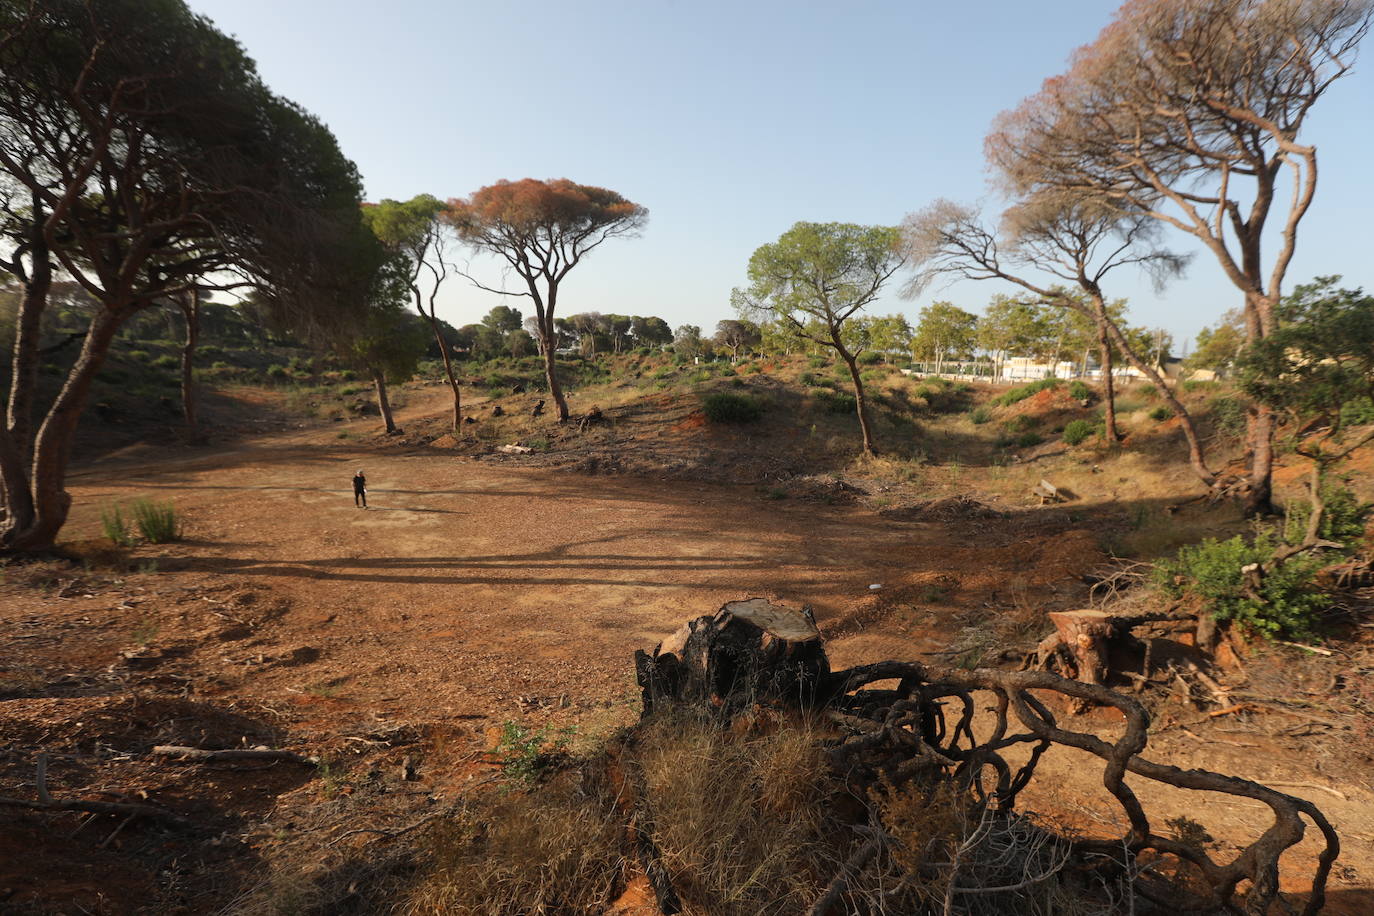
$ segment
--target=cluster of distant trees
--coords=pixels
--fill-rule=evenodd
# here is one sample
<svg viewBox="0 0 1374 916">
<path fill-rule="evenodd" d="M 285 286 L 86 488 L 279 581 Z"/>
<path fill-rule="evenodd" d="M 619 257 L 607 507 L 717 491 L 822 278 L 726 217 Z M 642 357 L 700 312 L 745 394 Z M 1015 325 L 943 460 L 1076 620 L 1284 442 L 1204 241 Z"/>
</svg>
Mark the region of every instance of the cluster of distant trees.
<svg viewBox="0 0 1374 916">
<path fill-rule="evenodd" d="M 562 317 L 558 301 L 566 276 L 606 240 L 637 235 L 649 211 L 615 191 L 562 179 L 499 181 L 447 202 L 429 195 L 364 205 L 358 172 L 319 119 L 268 90 L 241 46 L 177 0 L 47 0 L 0 5 L 0 264 L 18 293 L 5 421 L 0 427 L 0 552 L 51 548 L 71 505 L 64 484 L 71 443 L 94 378 L 121 328 L 142 311 L 163 308 L 180 312 L 185 330 L 184 388 L 188 423 L 194 428 L 193 356 L 206 295 L 230 290 L 259 322 L 326 349 L 370 374 L 385 405 L 385 383 L 408 376 L 432 339 L 453 393 L 452 423 L 457 430 L 463 404 L 453 361 L 464 340 L 467 353 L 538 351 L 557 420 L 569 419 L 554 356 L 570 344 L 589 354 L 666 344 L 667 326 L 656 319 L 589 313 Z M 1306 118 L 1325 91 L 1348 71 L 1374 14 L 1371 0 L 1131 0 L 1096 40 L 1075 53 L 1067 71 L 995 121 L 985 144 L 991 172 L 1009 204 L 995 219 L 951 201 L 936 201 L 894 227 L 800 222 L 749 258 L 747 285 L 734 293 L 739 322 L 722 324 L 708 344 L 738 354 L 752 347 L 830 349 L 850 369 L 865 452 L 874 448 L 857 359 L 865 349 L 901 350 L 904 321 L 863 315 L 895 273 L 910 269 L 909 296 L 942 277 L 1011 282 L 1025 293 L 972 322 L 945 304 L 930 307 L 909 335 L 912 352 L 940 359 L 977 347 L 1056 354 L 1088 346 L 1093 333 L 1106 387 L 1108 436 L 1115 438 L 1110 365 L 1119 356 L 1155 382 L 1179 419 L 1195 475 L 1218 493 L 1230 487 L 1209 465 L 1191 418 L 1152 364 L 1150 343 L 1126 327 L 1108 288 L 1120 269 L 1144 269 L 1162 283 L 1187 263 L 1161 245 L 1165 230 L 1188 235 L 1236 287 L 1240 318 L 1215 328 L 1201 350 L 1234 363 L 1284 331 L 1283 283 L 1316 188 L 1317 149 L 1299 140 Z M 44 315 L 71 282 L 96 304 L 75 326 L 77 354 L 53 399 L 39 403 L 37 380 L 46 346 Z M 438 291 L 455 275 L 498 296 L 526 298 L 534 313 L 526 323 L 513 308 L 451 334 L 435 313 Z M 1277 406 L 1259 397 L 1248 414 L 1247 512 L 1270 513 Z M 514 288 L 489 288 L 448 255 L 457 246 L 494 259 Z M 671 340 L 681 353 L 708 345 L 699 329 L 684 325 Z"/>
<path fill-rule="evenodd" d="M 875 352 L 887 360 L 933 363 L 938 372 L 945 363 L 983 358 L 994 364 L 1010 356 L 1028 357 L 1044 363 L 1070 362 L 1084 368 L 1097 358 L 1097 326 L 1082 312 L 1057 306 L 1032 295 L 995 295 L 981 316 L 944 300 L 922 307 L 914 327 L 905 315 L 857 315 L 845 324 L 842 332 L 856 350 Z M 726 354 L 732 358 L 817 353 L 827 349 L 813 339 L 824 329 L 820 321 L 813 318 L 804 328 L 806 335 L 778 321 L 734 319 L 719 322 L 712 337 L 704 337 L 700 327 L 689 325 L 679 327 L 674 339 L 675 351 L 691 356 Z M 1169 357 L 1173 336 L 1163 329 L 1124 327 L 1135 347 L 1157 364 Z M 1115 300 L 1107 306 L 1118 322 L 1124 319 L 1126 300 Z M 1208 341 L 1210 332 L 1204 332 L 1199 341 Z"/>
</svg>

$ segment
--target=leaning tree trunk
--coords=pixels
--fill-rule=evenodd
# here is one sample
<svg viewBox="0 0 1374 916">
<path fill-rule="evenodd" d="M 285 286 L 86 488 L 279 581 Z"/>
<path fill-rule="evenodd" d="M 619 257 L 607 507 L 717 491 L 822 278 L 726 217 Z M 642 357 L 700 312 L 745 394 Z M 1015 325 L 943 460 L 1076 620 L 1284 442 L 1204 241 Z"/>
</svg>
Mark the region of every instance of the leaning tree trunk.
<svg viewBox="0 0 1374 916">
<path fill-rule="evenodd" d="M 830 668 L 819 631 L 809 614 L 774 604 L 761 597 L 726 603 L 716 614 L 693 619 L 655 648 L 652 654 L 637 650 L 635 658 L 637 678 L 642 689 L 645 716 L 658 706 L 675 703 L 705 705 L 729 713 L 754 703 L 778 703 L 789 706 L 810 706 L 828 683 Z"/>
<path fill-rule="evenodd" d="M 1131 365 L 1148 377 L 1180 420 L 1180 427 L 1188 444 L 1190 466 L 1199 479 L 1209 487 L 1216 486 L 1216 475 L 1205 464 L 1202 444 L 1191 415 L 1155 367 L 1140 358 L 1115 322 L 1105 319 L 1102 323 L 1107 331 L 1111 341 Z M 1098 294 L 1093 294 L 1093 302 L 1098 315 L 1105 315 L 1105 305 Z"/>
<path fill-rule="evenodd" d="M 34 440 L 31 460 L 25 465 L 24 453 L 27 443 L 18 441 L 6 430 L 0 448 L 0 471 L 4 476 L 4 488 L 7 499 L 7 514 L 0 532 L 0 551 L 38 551 L 52 548 L 69 512 L 71 501 L 64 485 L 74 434 L 87 401 L 91 385 L 119 328 L 129 312 L 106 306 L 98 309 L 87 331 L 81 351 L 62 389 L 53 402 Z"/>
<path fill-rule="evenodd" d="M 372 372 L 376 393 L 378 398 L 379 410 L 383 419 L 387 433 L 394 433 L 396 429 L 389 401 L 384 372 L 374 368 Z"/>
<path fill-rule="evenodd" d="M 194 378 L 194 356 L 198 345 L 200 310 L 200 290 L 193 287 L 179 303 L 185 320 L 185 339 L 182 350 L 181 369 L 181 390 L 183 413 L 190 441 L 199 442 L 201 437 L 198 422 L 198 408 Z"/>
<path fill-rule="evenodd" d="M 451 358 L 438 321 L 434 315 L 428 315 L 441 356 L 447 380 L 452 392 L 453 398 L 452 429 L 456 432 L 460 430 L 461 422 L 461 400 L 460 387 L 453 371 Z"/>
<path fill-rule="evenodd" d="M 52 266 L 46 237 L 43 230 L 42 203 L 35 194 L 33 218 L 30 229 L 30 267 L 16 319 L 15 336 L 12 354 L 11 385 L 7 409 L 6 427 L 18 450 L 21 462 L 27 462 L 31 455 L 33 401 L 37 385 L 42 319 L 52 282 Z"/>
</svg>

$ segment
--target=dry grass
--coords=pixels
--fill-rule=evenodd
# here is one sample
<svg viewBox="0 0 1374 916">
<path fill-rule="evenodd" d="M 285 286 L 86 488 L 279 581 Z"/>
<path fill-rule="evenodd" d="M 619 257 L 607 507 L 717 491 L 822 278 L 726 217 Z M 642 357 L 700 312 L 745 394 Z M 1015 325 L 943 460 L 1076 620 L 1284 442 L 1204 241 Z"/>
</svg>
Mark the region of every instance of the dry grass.
<svg viewBox="0 0 1374 916">
<path fill-rule="evenodd" d="M 666 866 L 691 913 L 716 916 L 748 916 L 805 912 L 846 857 L 845 839 L 853 836 L 839 820 L 845 807 L 836 802 L 841 788 L 827 769 L 817 735 L 811 728 L 766 728 L 759 733 L 736 736 L 708 723 L 668 720 L 648 730 L 637 752 L 656 829 L 654 837 Z"/>
<path fill-rule="evenodd" d="M 765 716 L 728 726 L 693 718 L 664 718 L 640 727 L 599 762 L 584 762 L 530 791 L 493 793 L 435 829 L 423 841 L 420 877 L 390 911 L 411 916 L 426 914 L 579 916 L 606 913 L 633 876 L 643 873 L 630 823 L 652 824 L 651 837 L 687 916 L 787 916 L 808 911 L 840 874 L 849 880 L 841 911 L 886 914 L 941 911 L 992 916 L 1107 913 L 1102 892 L 1088 894 L 1059 877 L 1068 856 L 1063 842 L 1023 818 L 986 815 L 951 784 L 919 780 L 855 793 L 828 766 L 825 748 L 833 733 L 809 720 Z M 850 857 L 875 836 L 883 838 L 878 855 L 856 869 Z M 1017 886 L 1004 893 L 965 893 L 954 888 Z"/>
<path fill-rule="evenodd" d="M 511 792 L 468 809 L 433 830 L 426 841 L 429 864 L 412 892 L 393 911 L 410 916 L 442 914 L 454 916 L 578 916 L 604 913 L 626 880 L 626 830 L 605 787 L 585 779 L 584 771 L 569 771 L 531 792 Z"/>
</svg>

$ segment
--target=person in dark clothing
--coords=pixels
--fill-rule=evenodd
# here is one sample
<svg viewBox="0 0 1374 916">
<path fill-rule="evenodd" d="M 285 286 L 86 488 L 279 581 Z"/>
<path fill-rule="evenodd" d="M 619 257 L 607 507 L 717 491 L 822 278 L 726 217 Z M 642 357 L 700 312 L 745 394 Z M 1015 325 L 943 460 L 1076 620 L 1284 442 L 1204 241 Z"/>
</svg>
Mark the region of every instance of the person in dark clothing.
<svg viewBox="0 0 1374 916">
<path fill-rule="evenodd" d="M 367 508 L 366 491 L 366 479 L 363 470 L 359 469 L 353 478 L 353 489 L 355 501 L 355 507 Z"/>
</svg>

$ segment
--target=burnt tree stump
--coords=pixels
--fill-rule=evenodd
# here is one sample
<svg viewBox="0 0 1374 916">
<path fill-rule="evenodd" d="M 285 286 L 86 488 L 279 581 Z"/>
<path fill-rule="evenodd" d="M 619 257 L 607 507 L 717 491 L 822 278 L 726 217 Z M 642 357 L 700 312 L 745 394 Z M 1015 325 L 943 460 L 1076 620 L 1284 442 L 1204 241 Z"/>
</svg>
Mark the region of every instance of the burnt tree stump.
<svg viewBox="0 0 1374 916">
<path fill-rule="evenodd" d="M 693 619 L 649 653 L 637 650 L 635 658 L 637 680 L 643 692 L 644 716 L 664 702 L 703 705 L 730 711 L 755 703 L 768 703 L 795 707 L 811 705 L 829 678 L 830 668 L 819 631 L 809 614 L 757 598 L 726 603 L 714 614 Z"/>
</svg>

